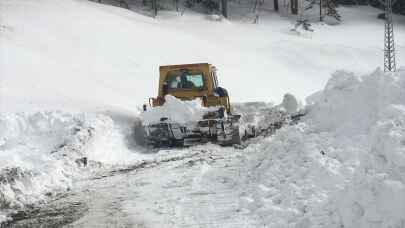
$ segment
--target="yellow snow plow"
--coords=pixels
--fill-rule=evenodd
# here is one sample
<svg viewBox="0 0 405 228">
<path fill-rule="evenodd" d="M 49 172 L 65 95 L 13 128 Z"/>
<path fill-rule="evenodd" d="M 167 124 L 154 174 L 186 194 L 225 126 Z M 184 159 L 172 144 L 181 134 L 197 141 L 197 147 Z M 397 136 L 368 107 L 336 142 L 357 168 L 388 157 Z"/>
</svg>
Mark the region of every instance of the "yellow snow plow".
<svg viewBox="0 0 405 228">
<path fill-rule="evenodd" d="M 202 115 L 201 119 L 191 124 L 184 124 L 176 122 L 167 117 L 162 114 L 157 122 L 149 123 L 145 125 L 141 123 L 139 127 L 143 128 L 143 135 L 142 140 L 144 144 L 156 147 L 186 146 L 209 142 L 216 143 L 225 146 L 236 144 L 240 144 L 239 124 L 240 115 L 236 115 L 232 113 L 229 95 L 227 90 L 219 86 L 217 76 L 217 70 L 215 66 L 207 63 L 197 63 L 195 64 L 188 64 L 160 66 L 160 72 L 158 92 L 158 96 L 149 99 L 149 105 L 145 104 L 143 107 L 144 112 L 148 112 L 150 108 L 162 106 L 166 103 L 165 97 L 169 95 L 183 101 L 188 101 L 198 99 L 203 107 L 209 107 L 208 111 Z"/>
</svg>

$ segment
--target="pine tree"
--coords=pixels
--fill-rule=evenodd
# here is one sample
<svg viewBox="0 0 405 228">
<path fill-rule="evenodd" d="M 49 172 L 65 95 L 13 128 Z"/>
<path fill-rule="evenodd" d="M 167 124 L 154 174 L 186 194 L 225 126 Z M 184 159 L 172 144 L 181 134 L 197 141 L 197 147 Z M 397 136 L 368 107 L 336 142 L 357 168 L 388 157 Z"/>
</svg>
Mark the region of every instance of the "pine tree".
<svg viewBox="0 0 405 228">
<path fill-rule="evenodd" d="M 311 25 L 308 20 L 309 19 L 298 19 L 293 29 L 291 30 L 294 31 L 298 31 L 296 30 L 300 27 L 302 27 L 304 30 L 313 32 L 314 31 L 311 27 Z"/>
<path fill-rule="evenodd" d="M 326 10 L 326 16 L 329 16 L 334 18 L 338 21 L 341 21 L 341 16 L 337 10 L 336 7 L 337 9 L 336 3 L 335 5 L 335 0 L 329 0 L 327 1 Z"/>
<path fill-rule="evenodd" d="M 306 5 L 305 6 L 304 10 L 306 11 L 307 10 L 313 9 L 314 5 L 316 4 L 316 0 L 305 0 Z"/>
</svg>

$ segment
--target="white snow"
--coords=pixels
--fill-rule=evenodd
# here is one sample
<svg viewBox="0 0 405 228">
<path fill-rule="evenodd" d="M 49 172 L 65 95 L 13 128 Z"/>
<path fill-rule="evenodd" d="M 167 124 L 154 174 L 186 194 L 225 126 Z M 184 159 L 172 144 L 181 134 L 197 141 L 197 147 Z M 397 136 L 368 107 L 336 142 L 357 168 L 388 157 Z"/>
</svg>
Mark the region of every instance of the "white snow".
<svg viewBox="0 0 405 228">
<path fill-rule="evenodd" d="M 171 95 L 166 95 L 164 105 L 156 107 L 148 107 L 147 111 L 140 113 L 140 118 L 144 124 L 148 124 L 155 123 L 159 122 L 162 117 L 165 117 L 172 121 L 177 122 L 182 124 L 186 124 L 192 122 L 196 122 L 203 119 L 203 115 L 208 111 L 215 110 L 215 107 L 211 107 L 207 108 L 202 106 L 202 99 L 196 99 L 188 101 L 183 101 Z"/>
<path fill-rule="evenodd" d="M 97 169 L 93 162 L 101 162 L 105 164 L 124 164 L 148 158 L 149 157 L 129 150 L 129 146 L 125 140 L 125 136 L 114 124 L 113 120 L 108 116 L 100 114 L 66 113 L 58 111 L 53 112 L 19 113 L 0 113 L 0 120 L 0 207 L 6 211 L 0 211 L 3 220 L 10 209 L 18 209 L 45 199 L 45 194 L 55 191 L 64 190 L 72 186 L 74 179 L 83 178 L 89 175 L 91 170 Z M 83 168 L 82 157 L 87 157 L 90 169 Z"/>
<path fill-rule="evenodd" d="M 281 108 L 286 111 L 285 112 L 289 114 L 293 114 L 299 111 L 302 107 L 302 105 L 297 99 L 294 95 L 288 93 L 284 95 L 282 103 L 280 104 L 280 108 Z"/>
<path fill-rule="evenodd" d="M 64 151 L 64 146 L 74 147 L 78 147 L 86 146 L 79 141 L 88 140 L 89 135 L 84 133 L 88 128 L 82 124 L 87 124 L 86 116 L 76 116 L 55 112 L 48 113 L 37 113 L 30 115 L 22 113 L 16 114 L 0 114 L 0 137 L 2 141 L 0 148 L 0 157 L 1 161 L 0 170 L 1 179 L 0 188 L 0 207 L 17 209 L 29 204 L 43 199 L 46 192 L 53 190 L 62 189 L 71 185 L 71 176 L 79 167 L 75 164 L 75 160 L 81 156 L 80 150 Z"/>
<path fill-rule="evenodd" d="M 307 107 L 308 113 L 303 122 L 280 130 L 272 137 L 247 149 L 247 165 L 243 170 L 246 175 L 241 188 L 255 203 L 246 208 L 251 213 L 266 215 L 260 223 L 263 227 L 401 227 L 405 219 L 404 209 L 405 201 L 405 143 L 405 102 L 403 98 L 405 90 L 405 73 L 385 74 L 378 70 L 369 75 L 359 76 L 341 71 L 335 73 L 328 82 L 324 90 L 319 93 L 317 101 Z"/>
<path fill-rule="evenodd" d="M 145 195 L 124 203 L 125 210 L 143 210 L 148 206 L 146 217 L 152 225 L 166 224 L 155 212 L 155 200 L 171 194 L 175 197 L 161 203 L 162 207 L 172 206 L 183 216 L 180 221 L 170 217 L 171 224 L 208 221 L 220 211 L 220 220 L 232 227 L 233 221 L 255 227 L 403 227 L 405 219 L 405 101 L 405 73 L 384 74 L 380 71 L 369 72 L 382 64 L 383 21 L 376 19 L 378 10 L 368 7 L 341 8 L 343 21 L 340 25 L 314 24 L 312 33 L 296 34 L 290 32 L 294 20 L 271 12 L 262 14 L 258 24 L 209 17 L 188 11 L 182 16 L 161 10 L 156 20 L 130 11 L 84 0 L 23 0 L 0 0 L 0 221 L 5 220 L 11 211 L 45 199 L 45 194 L 73 187 L 76 179 L 82 179 L 98 168 L 132 163 L 144 159 L 164 157 L 165 151 L 152 155 L 142 154 L 131 138 L 132 124 L 136 122 L 141 105 L 157 94 L 158 65 L 198 62 L 209 62 L 218 66 L 220 84 L 230 92 L 232 101 L 252 103 L 236 105 L 235 109 L 248 113 L 242 119 L 243 123 L 263 126 L 274 118 L 272 101 L 278 102 L 288 92 L 279 108 L 292 114 L 302 107 L 300 101 L 326 84 L 325 89 L 306 98 L 308 115 L 298 124 L 280 129 L 275 136 L 256 141 L 243 151 L 209 145 L 181 151 L 185 154 L 199 150 L 202 157 L 190 158 L 194 164 L 202 163 L 190 172 L 182 168 L 182 173 L 174 172 L 178 167 L 169 164 L 164 170 L 149 170 L 156 177 L 170 175 L 163 186 L 158 182 L 142 188 Z M 180 106 L 176 99 L 168 97 L 168 105 L 158 108 L 177 121 L 197 120 L 202 110 L 198 101 L 192 101 Z M 396 23 L 398 62 L 405 58 L 405 28 L 403 23 Z M 79 160 L 83 157 L 89 157 L 89 168 L 84 169 Z M 210 163 L 211 153 L 223 160 L 214 165 Z M 119 188 L 119 195 L 125 195 L 128 189 Z M 127 179 L 116 181 L 127 187 Z M 216 200 L 227 203 L 216 208 Z M 156 114 L 150 119 L 141 114 L 148 121 L 156 121 Z M 192 194 L 182 198 L 182 190 Z M 399 15 L 394 21 L 404 21 Z M 210 192 L 221 193 L 211 197 Z M 182 184 L 180 191 L 175 184 Z"/>
<path fill-rule="evenodd" d="M 126 176 L 119 176 L 97 181 L 93 184 L 109 187 L 99 189 L 91 183 L 84 184 L 83 189 L 76 190 L 82 193 L 85 188 L 101 197 L 102 201 L 97 198 L 88 199 L 91 206 L 89 213 L 72 225 L 76 226 L 97 225 L 109 223 L 120 224 L 142 224 L 152 227 L 159 227 L 165 224 L 169 227 L 193 226 L 206 227 L 337 227 L 359 228 L 380 227 L 402 227 L 405 220 L 404 208 L 405 202 L 405 104 L 404 96 L 405 88 L 405 72 L 385 73 L 377 70 L 371 74 L 360 76 L 342 71 L 336 72 L 328 82 L 324 89 L 316 94 L 305 108 L 307 113 L 300 123 L 279 129 L 274 136 L 255 141 L 242 151 L 231 148 L 223 148 L 209 144 L 184 150 L 160 151 L 158 162 L 148 168 L 134 171 Z M 121 204 L 120 210 L 115 211 L 102 202 L 115 202 L 119 200 Z M 241 107 L 249 113 L 249 108 L 263 107 L 266 114 L 266 104 L 255 103 Z M 104 210 L 123 214 L 119 221 L 114 217 L 105 216 Z M 164 156 L 171 156 L 175 158 L 172 162 L 165 162 Z M 118 186 L 120 190 L 117 196 L 110 191 Z M 257 113 L 251 111 L 253 119 Z M 267 104 L 269 109 L 275 106 Z M 93 218 L 102 218 L 101 222 Z"/>
<path fill-rule="evenodd" d="M 53 1 L 49 0 L 38 1 L 32 0 L 19 1 L 13 0 L 2 0 L 0 4 L 0 20 L 2 34 L 0 38 L 1 99 L 0 110 L 15 111 L 54 109 L 93 110 L 104 110 L 111 106 L 136 112 L 148 98 L 156 96 L 158 83 L 158 65 L 200 62 L 211 62 L 219 68 L 219 83 L 230 91 L 231 101 L 279 101 L 287 91 L 302 100 L 309 94 L 318 90 L 325 84 L 330 74 L 340 68 L 358 73 L 367 73 L 382 63 L 383 21 L 376 19 L 377 9 L 365 7 L 341 8 L 343 23 L 338 26 L 331 26 L 315 23 L 311 37 L 304 37 L 293 35 L 289 31 L 295 21 L 272 12 L 261 15 L 259 24 L 223 20 L 219 22 L 209 20 L 204 16 L 187 10 L 182 17 L 166 11 L 160 11 L 156 20 L 127 10 L 84 0 Z M 396 30 L 398 61 L 402 59 L 404 50 L 405 30 L 403 24 L 397 23 Z"/>
</svg>

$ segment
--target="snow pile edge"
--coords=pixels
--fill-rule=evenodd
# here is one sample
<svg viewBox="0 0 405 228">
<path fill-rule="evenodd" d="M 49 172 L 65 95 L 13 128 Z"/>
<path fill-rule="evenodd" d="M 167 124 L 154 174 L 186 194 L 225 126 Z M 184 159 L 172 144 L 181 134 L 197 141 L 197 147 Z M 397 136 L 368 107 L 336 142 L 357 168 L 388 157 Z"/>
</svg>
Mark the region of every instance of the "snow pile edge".
<svg viewBox="0 0 405 228">
<path fill-rule="evenodd" d="M 243 182 L 241 205 L 245 213 L 255 213 L 262 218 L 257 225 L 268 227 L 303 227 L 401 227 L 405 222 L 405 142 L 405 72 L 386 74 L 378 70 L 369 75 L 359 76 L 342 71 L 336 72 L 328 82 L 324 90 L 308 98 L 307 115 L 302 123 L 279 130 L 274 137 L 266 138 L 263 142 L 249 147 L 247 151 Z"/>
<path fill-rule="evenodd" d="M 0 114 L 0 157 L 2 161 L 0 168 L 0 222 L 6 220 L 8 215 L 16 210 L 22 209 L 27 205 L 45 200 L 47 194 L 69 188 L 72 184 L 73 179 L 83 174 L 87 160 L 82 159 L 89 155 L 89 148 L 106 130 L 112 128 L 113 121 L 106 116 L 94 114 L 70 114 L 54 111 L 50 112 L 40 112 L 32 114 L 22 113 Z"/>
</svg>

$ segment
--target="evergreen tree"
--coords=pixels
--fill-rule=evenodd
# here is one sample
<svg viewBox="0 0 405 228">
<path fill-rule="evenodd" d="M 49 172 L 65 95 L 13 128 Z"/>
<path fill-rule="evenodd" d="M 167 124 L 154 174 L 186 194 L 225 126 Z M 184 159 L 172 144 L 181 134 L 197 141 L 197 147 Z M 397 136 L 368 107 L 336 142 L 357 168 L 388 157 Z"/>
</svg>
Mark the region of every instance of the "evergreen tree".
<svg viewBox="0 0 405 228">
<path fill-rule="evenodd" d="M 294 31 L 298 31 L 298 28 L 302 27 L 303 30 L 304 28 L 304 30 L 313 32 L 314 30 L 310 27 L 313 26 L 309 23 L 308 19 L 298 19 L 293 29 L 291 30 Z"/>
<path fill-rule="evenodd" d="M 336 3 L 335 5 L 335 0 L 329 0 L 327 1 L 326 10 L 326 16 L 329 16 L 334 18 L 338 21 L 341 21 L 341 16 L 337 10 L 336 7 L 337 9 Z"/>
</svg>

